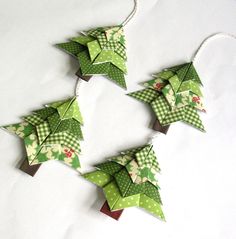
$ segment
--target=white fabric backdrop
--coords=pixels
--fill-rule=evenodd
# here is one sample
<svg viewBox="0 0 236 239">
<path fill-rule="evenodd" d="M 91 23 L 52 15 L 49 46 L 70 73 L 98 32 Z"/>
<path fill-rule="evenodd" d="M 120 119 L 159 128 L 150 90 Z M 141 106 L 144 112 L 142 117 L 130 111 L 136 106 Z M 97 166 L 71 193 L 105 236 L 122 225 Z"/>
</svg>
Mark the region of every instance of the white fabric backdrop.
<svg viewBox="0 0 236 239">
<path fill-rule="evenodd" d="M 102 214 L 99 210 L 105 199 L 100 189 L 79 177 L 77 172 L 57 162 L 49 162 L 43 165 L 33 179 L 17 169 L 24 153 L 22 142 L 18 138 L 0 130 L 0 238 L 9 239 L 38 239 L 107 238 L 142 238 L 149 236 L 165 239 L 236 239 L 235 223 L 236 219 L 236 128 L 235 124 L 236 114 L 235 104 L 236 98 L 236 40 L 220 38 L 208 44 L 196 63 L 196 67 L 204 84 L 204 90 L 207 114 L 201 114 L 207 130 L 205 134 L 183 124 L 179 123 L 172 125 L 167 135 L 155 138 L 155 148 L 162 171 L 160 178 L 161 194 L 167 223 L 162 222 L 137 208 L 126 209 L 118 222 Z M 0 0 L 0 109 L 1 113 L 0 125 L 18 122 L 20 117 L 43 104 L 64 98 L 73 94 L 76 78 L 77 63 L 68 55 L 52 46 L 75 35 L 79 31 L 98 26 L 118 24 L 127 16 L 133 5 L 132 0 L 89 0 L 40 0 Z M 127 26 L 126 32 L 128 47 L 128 92 L 140 89 L 138 83 L 150 79 L 150 75 L 165 67 L 191 60 L 192 55 L 204 38 L 216 32 L 228 32 L 236 35 L 236 0 L 139 0 L 139 10 L 135 19 Z M 83 155 L 80 159 L 85 173 L 93 164 L 104 161 L 106 157 L 114 155 L 120 150 L 146 143 L 153 131 L 149 127 L 153 115 L 147 106 L 125 95 L 125 91 L 103 77 L 92 78 L 89 83 L 82 82 L 79 100 L 85 123 L 83 129 L 85 140 L 82 144 Z"/>
</svg>

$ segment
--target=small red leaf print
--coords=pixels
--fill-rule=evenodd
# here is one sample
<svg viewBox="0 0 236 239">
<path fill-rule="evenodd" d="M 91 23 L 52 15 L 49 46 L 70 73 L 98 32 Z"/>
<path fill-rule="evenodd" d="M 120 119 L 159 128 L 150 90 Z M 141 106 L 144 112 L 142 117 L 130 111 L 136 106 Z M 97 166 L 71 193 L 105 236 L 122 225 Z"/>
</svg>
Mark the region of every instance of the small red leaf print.
<svg viewBox="0 0 236 239">
<path fill-rule="evenodd" d="M 198 97 L 193 97 L 192 100 L 193 102 L 198 103 L 199 103 L 200 99 L 200 97 L 196 96 Z"/>
<path fill-rule="evenodd" d="M 64 149 L 64 152 L 67 158 L 71 158 L 72 157 L 72 153 L 75 151 L 73 149 L 67 150 L 69 149 Z"/>
<path fill-rule="evenodd" d="M 67 158 L 68 156 L 70 158 L 72 155 L 71 151 L 70 153 L 69 151 L 67 154 Z"/>
<path fill-rule="evenodd" d="M 163 84 L 161 83 L 156 83 L 154 86 L 155 89 L 160 90 L 161 90 L 161 89 L 163 86 Z"/>
</svg>

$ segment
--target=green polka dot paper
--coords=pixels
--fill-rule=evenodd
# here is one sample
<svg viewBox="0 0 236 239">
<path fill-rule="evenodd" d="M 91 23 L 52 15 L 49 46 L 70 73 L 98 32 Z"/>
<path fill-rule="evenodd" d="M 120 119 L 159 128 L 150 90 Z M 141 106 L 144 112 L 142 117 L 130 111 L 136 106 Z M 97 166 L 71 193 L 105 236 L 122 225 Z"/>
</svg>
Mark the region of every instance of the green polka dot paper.
<svg viewBox="0 0 236 239">
<path fill-rule="evenodd" d="M 111 211 L 113 211 L 135 206 L 144 208 L 149 212 L 162 219 L 165 219 L 161 207 L 162 203 L 159 192 L 159 187 L 155 178 L 155 177 L 149 180 L 147 175 L 150 170 L 154 168 L 153 174 L 157 174 L 159 172 L 159 168 L 156 157 L 151 145 L 145 145 L 140 147 L 123 151 L 120 155 L 109 158 L 106 162 L 96 165 L 97 170 L 83 175 L 85 179 L 89 180 L 98 186 L 103 188 L 103 191 Z M 138 159 L 139 163 L 146 166 L 147 170 L 144 173 L 136 174 L 140 177 L 146 177 L 148 180 L 140 181 L 134 181 L 131 176 L 142 169 L 143 171 L 143 166 L 138 166 L 136 156 Z M 135 161 L 137 166 L 135 169 L 128 170 L 127 165 Z M 149 169 L 147 165 L 151 167 Z"/>
<path fill-rule="evenodd" d="M 103 171 L 99 171 L 101 170 L 97 171 L 96 171 L 88 173 L 83 175 L 83 177 L 89 181 L 93 182 L 95 184 L 100 187 L 104 187 L 106 185 L 112 180 L 112 176 L 109 174 Z"/>
<path fill-rule="evenodd" d="M 120 193 L 119 189 L 114 181 L 113 181 L 104 187 L 104 193 L 105 195 L 109 206 L 112 211 L 126 208 L 135 206 L 139 206 L 139 202 L 140 194 L 132 195 L 134 196 L 122 197 L 122 195 Z"/>
<path fill-rule="evenodd" d="M 83 120 L 77 101 L 75 96 L 74 98 L 68 99 L 64 101 L 60 101 L 58 105 L 58 103 L 55 103 L 49 104 L 50 107 L 55 108 L 58 112 L 60 116 L 61 120 L 74 118 L 76 120 L 81 124 L 83 124 Z"/>
</svg>

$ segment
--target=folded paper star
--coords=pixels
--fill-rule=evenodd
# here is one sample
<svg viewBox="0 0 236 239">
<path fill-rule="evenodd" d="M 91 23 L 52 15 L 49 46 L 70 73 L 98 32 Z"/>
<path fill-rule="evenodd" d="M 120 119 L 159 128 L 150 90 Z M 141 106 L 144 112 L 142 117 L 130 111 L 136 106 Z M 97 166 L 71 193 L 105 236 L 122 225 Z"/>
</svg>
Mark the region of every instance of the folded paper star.
<svg viewBox="0 0 236 239">
<path fill-rule="evenodd" d="M 83 139 L 81 128 L 83 122 L 76 97 L 46 105 L 46 107 L 35 111 L 30 115 L 23 117 L 23 122 L 2 127 L 17 135 L 24 140 L 25 149 L 26 149 L 28 169 L 30 175 L 36 173 L 29 170 L 30 166 L 37 165 L 49 160 L 58 160 L 63 162 L 75 169 L 80 169 L 80 162 L 78 156 L 81 153 L 79 141 Z"/>
<path fill-rule="evenodd" d="M 109 207 L 110 213 L 104 212 L 114 218 L 112 213 L 114 213 L 116 218 L 116 213 L 125 208 L 136 206 L 143 208 L 152 214 L 164 220 L 164 215 L 161 208 L 162 202 L 159 193 L 159 188 L 156 176 L 159 171 L 160 171 L 157 159 L 151 145 L 147 145 L 122 152 L 120 155 L 110 158 L 108 162 L 103 163 L 96 165 L 97 170 L 84 175 L 84 178 L 103 188 L 104 193 Z"/>
<path fill-rule="evenodd" d="M 192 62 L 177 66 L 166 69 L 155 75 L 153 80 L 148 81 L 144 83 L 146 89 L 135 92 L 128 94 L 128 95 L 146 103 L 150 104 L 157 117 L 159 125 L 158 130 L 166 133 L 166 127 L 163 131 L 163 128 L 173 123 L 178 121 L 182 121 L 191 125 L 199 129 L 200 130 L 204 131 L 204 127 L 200 118 L 197 111 L 205 111 L 202 101 L 202 93 L 200 89 L 202 84 L 198 75 L 192 63 Z"/>
<path fill-rule="evenodd" d="M 89 80 L 91 76 L 98 75 L 104 75 L 113 81 L 117 83 L 120 87 L 126 88 L 126 84 L 124 74 L 128 73 L 127 72 L 126 63 L 127 59 L 126 52 L 125 39 L 124 32 L 122 26 L 115 26 L 111 27 L 103 27 L 90 30 L 91 31 L 82 32 L 82 35 L 72 38 L 69 42 L 57 44 L 58 47 L 64 50 L 72 55 L 78 59 L 80 66 L 77 75 L 81 78 L 85 80 Z"/>
</svg>

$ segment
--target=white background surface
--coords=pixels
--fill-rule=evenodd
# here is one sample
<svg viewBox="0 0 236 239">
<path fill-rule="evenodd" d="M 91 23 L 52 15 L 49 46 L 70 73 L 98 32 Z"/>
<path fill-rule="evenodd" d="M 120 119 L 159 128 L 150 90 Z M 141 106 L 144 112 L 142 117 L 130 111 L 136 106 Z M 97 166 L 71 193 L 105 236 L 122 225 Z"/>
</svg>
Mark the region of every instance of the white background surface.
<svg viewBox="0 0 236 239">
<path fill-rule="evenodd" d="M 228 38 L 219 38 L 207 45 L 195 64 L 203 82 L 207 114 L 201 114 L 208 133 L 202 133 L 182 123 L 172 125 L 167 135 L 155 138 L 155 148 L 162 171 L 160 177 L 161 195 L 164 204 L 163 208 L 167 222 L 162 222 L 137 208 L 126 209 L 118 222 L 102 214 L 99 210 L 105 199 L 100 189 L 79 177 L 78 173 L 58 162 L 49 162 L 43 165 L 33 179 L 17 169 L 24 155 L 24 148 L 20 139 L 0 130 L 0 239 L 18 239 L 131 238 L 140 238 L 149 237 L 165 239 L 236 239 L 236 203 L 236 128 L 235 124 L 236 114 L 235 102 L 236 98 L 236 41 Z M 100 26 L 118 24 L 123 21 L 131 9 L 133 4 L 131 0 L 50 0 L 0 0 L 0 125 L 19 122 L 20 117 L 42 106 L 42 104 L 62 99 L 73 94 L 76 78 L 77 62 L 65 53 L 52 46 L 76 35 L 78 31 Z M 216 32 L 228 32 L 236 35 L 236 0 L 139 0 L 139 10 L 135 19 L 126 27 L 126 35 L 128 46 L 128 63 L 129 73 L 127 77 L 128 92 L 140 89 L 138 83 L 150 79 L 150 75 L 166 67 L 188 61 L 204 38 Z M 146 143 L 148 138 L 153 132 L 149 127 L 154 115 L 147 106 L 125 95 L 125 91 L 103 77 L 92 78 L 89 83 L 82 82 L 79 100 L 85 123 L 83 129 L 85 140 L 82 144 L 83 155 L 80 159 L 85 173 L 93 164 L 104 161 L 106 157 L 114 155 L 121 150 Z"/>
</svg>

